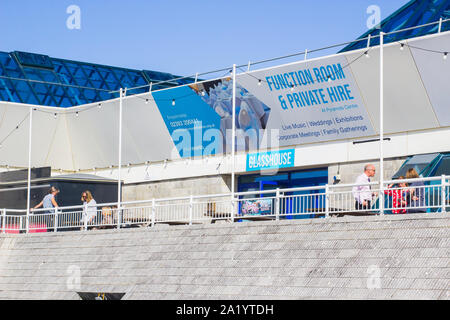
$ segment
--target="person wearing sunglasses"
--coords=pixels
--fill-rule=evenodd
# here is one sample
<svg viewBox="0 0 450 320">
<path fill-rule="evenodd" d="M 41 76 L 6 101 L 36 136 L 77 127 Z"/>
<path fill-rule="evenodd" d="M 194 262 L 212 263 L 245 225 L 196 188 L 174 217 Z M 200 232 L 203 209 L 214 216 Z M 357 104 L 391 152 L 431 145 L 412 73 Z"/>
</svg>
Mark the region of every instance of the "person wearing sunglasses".
<svg viewBox="0 0 450 320">
<path fill-rule="evenodd" d="M 90 225 L 98 223 L 97 218 L 96 220 L 97 214 L 97 204 L 90 191 L 86 190 L 86 191 L 82 192 L 81 199 L 82 202 L 84 207 L 83 212 L 83 222 L 85 222 L 86 220 L 87 225 Z"/>
</svg>

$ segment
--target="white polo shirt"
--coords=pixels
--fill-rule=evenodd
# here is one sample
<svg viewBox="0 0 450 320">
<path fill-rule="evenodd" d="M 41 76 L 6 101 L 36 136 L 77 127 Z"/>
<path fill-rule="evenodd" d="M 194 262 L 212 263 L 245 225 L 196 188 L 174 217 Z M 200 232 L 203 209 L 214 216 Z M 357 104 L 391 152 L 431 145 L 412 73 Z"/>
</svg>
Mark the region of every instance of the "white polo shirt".
<svg viewBox="0 0 450 320">
<path fill-rule="evenodd" d="M 355 199 L 358 203 L 362 204 L 363 201 L 371 201 L 372 199 L 372 194 L 371 190 L 370 185 L 358 185 L 360 186 L 355 186 L 352 188 L 352 192 Z M 361 174 L 361 175 L 356 178 L 355 184 L 359 184 L 366 183 L 370 182 L 370 178 L 364 173 Z"/>
</svg>

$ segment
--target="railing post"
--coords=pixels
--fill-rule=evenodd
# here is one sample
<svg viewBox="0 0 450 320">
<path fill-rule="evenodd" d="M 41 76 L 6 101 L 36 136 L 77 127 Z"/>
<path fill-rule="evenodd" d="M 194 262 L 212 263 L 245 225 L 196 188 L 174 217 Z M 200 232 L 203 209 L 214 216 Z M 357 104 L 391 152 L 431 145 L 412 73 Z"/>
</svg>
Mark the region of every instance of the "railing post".
<svg viewBox="0 0 450 320">
<path fill-rule="evenodd" d="M 2 233 L 5 233 L 6 231 L 6 209 L 2 209 Z"/>
<path fill-rule="evenodd" d="M 235 211 L 235 199 L 233 195 L 231 197 L 231 223 L 234 223 Z"/>
<path fill-rule="evenodd" d="M 117 225 L 117 229 L 120 229 L 122 221 L 122 214 L 121 205 L 119 205 L 117 209 L 119 211 L 117 212 L 118 218 Z"/>
<path fill-rule="evenodd" d="M 154 198 L 152 200 L 152 215 L 151 222 L 152 220 L 151 224 L 153 228 L 155 224 L 156 206 L 156 202 Z"/>
<path fill-rule="evenodd" d="M 23 216 L 21 215 L 19 219 L 19 233 L 22 228 L 23 222 Z M 26 232 L 28 233 L 28 228 L 26 228 Z"/>
<path fill-rule="evenodd" d="M 443 21 L 442 16 L 439 20 L 438 31 L 438 33 L 441 33 L 442 25 L 442 19 Z"/>
<path fill-rule="evenodd" d="M 446 182 L 445 175 L 442 175 L 441 178 L 441 204 L 442 208 L 441 210 L 444 214 L 446 211 Z"/>
<path fill-rule="evenodd" d="M 87 203 L 85 203 L 83 207 L 83 215 L 82 213 L 83 220 L 84 230 L 87 231 L 87 221 L 88 223 L 87 214 Z"/>
<path fill-rule="evenodd" d="M 193 213 L 193 195 L 190 195 L 189 213 L 189 225 L 192 225 Z"/>
<path fill-rule="evenodd" d="M 147 221 L 147 226 L 151 223 L 152 217 L 152 210 L 150 209 L 151 210 L 146 210 L 147 214 L 148 212 L 147 216 L 147 220 L 146 223 Z"/>
<path fill-rule="evenodd" d="M 276 190 L 275 208 L 276 221 L 280 220 L 279 219 L 280 209 L 280 190 L 278 187 Z"/>
<path fill-rule="evenodd" d="M 380 185 L 379 196 L 379 203 L 380 215 L 384 215 L 384 183 Z"/>
<path fill-rule="evenodd" d="M 30 213 L 31 212 L 27 211 L 26 215 L 25 228 L 27 234 L 29 231 L 29 227 Z M 22 218 L 20 221 L 20 225 L 19 229 L 23 228 L 22 227 Z"/>
<path fill-rule="evenodd" d="M 330 185 L 326 184 L 325 189 L 325 218 L 329 218 L 329 190 L 330 192 L 329 187 L 329 186 Z"/>
<path fill-rule="evenodd" d="M 54 232 L 57 232 L 58 218 L 58 210 L 57 212 L 58 208 L 56 206 L 54 209 L 54 216 L 55 214 L 54 223 Z"/>
</svg>

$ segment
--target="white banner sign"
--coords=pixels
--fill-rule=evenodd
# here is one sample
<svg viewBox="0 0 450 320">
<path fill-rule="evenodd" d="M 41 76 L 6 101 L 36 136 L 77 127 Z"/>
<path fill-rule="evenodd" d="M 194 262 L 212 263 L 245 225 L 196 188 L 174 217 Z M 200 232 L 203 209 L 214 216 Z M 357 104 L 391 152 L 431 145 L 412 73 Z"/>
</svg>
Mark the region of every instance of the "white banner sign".
<svg viewBox="0 0 450 320">
<path fill-rule="evenodd" d="M 283 146 L 373 135 L 375 133 L 357 86 L 345 57 L 341 56 L 331 58 L 304 62 L 238 76 L 238 83 L 271 109 L 267 122 L 266 134 L 278 130 L 277 138 L 279 145 Z"/>
</svg>

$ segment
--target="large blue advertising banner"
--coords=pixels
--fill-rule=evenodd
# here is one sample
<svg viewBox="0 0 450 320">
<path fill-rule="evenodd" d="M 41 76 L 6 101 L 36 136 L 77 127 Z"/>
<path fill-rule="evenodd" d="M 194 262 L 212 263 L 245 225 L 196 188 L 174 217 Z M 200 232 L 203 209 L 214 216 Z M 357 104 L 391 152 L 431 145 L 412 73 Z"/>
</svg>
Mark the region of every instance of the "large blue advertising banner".
<svg viewBox="0 0 450 320">
<path fill-rule="evenodd" d="M 345 57 L 339 56 L 325 59 L 302 62 L 250 73 L 237 74 L 236 93 L 236 151 L 247 151 L 282 147 L 340 139 L 369 136 L 375 133 L 357 85 Z M 200 156 L 231 152 L 232 108 L 232 81 L 230 77 L 216 80 L 201 82 L 178 88 L 154 92 L 153 96 L 181 157 Z"/>
</svg>

